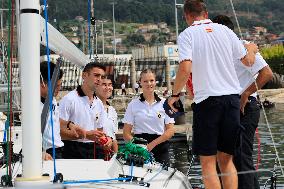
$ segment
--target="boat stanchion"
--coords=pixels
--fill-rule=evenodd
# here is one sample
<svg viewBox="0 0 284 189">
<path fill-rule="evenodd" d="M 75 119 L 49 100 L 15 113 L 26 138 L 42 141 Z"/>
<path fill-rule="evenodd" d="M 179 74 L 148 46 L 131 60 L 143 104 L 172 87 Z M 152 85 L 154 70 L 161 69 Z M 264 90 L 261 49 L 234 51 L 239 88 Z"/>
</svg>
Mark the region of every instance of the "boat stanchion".
<svg viewBox="0 0 284 189">
<path fill-rule="evenodd" d="M 62 183 L 63 181 L 63 174 L 61 173 L 56 173 L 55 177 L 54 178 L 53 183 Z"/>
<path fill-rule="evenodd" d="M 10 175 L 3 175 L 1 178 L 1 186 L 6 187 L 12 187 L 13 186 L 12 181 L 12 179 Z"/>
</svg>

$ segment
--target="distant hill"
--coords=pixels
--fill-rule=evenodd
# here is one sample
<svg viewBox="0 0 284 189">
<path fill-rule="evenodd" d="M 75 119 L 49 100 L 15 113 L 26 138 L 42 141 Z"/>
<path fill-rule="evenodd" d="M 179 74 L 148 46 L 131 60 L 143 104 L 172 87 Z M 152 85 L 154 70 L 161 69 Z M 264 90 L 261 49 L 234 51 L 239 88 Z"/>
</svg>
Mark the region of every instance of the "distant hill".
<svg viewBox="0 0 284 189">
<path fill-rule="evenodd" d="M 245 28 L 249 28 L 252 26 L 262 26 L 267 27 L 269 32 L 279 34 L 284 31 L 284 0 L 233 0 L 240 23 L 241 27 Z M 116 0 L 115 11 L 115 17 L 118 22 L 131 22 L 142 23 L 165 22 L 169 25 L 174 26 L 175 22 L 174 13 L 174 0 Z M 88 8 L 87 10 L 88 0 L 48 0 L 49 8 L 49 18 L 52 19 L 56 18 L 59 21 L 63 21 L 76 18 L 75 16 L 80 15 L 87 19 Z M 208 6 L 210 17 L 220 14 L 232 15 L 232 11 L 229 0 L 205 0 Z M 95 0 L 95 14 L 97 19 L 103 19 L 112 20 L 112 5 L 110 4 L 114 0 Z M 182 12 L 180 9 L 179 14 L 179 21 L 181 24 L 181 30 L 186 27 L 185 23 L 182 20 Z M 3 8 L 8 8 L 8 1 L 4 0 Z M 184 0 L 177 0 L 180 4 Z"/>
<path fill-rule="evenodd" d="M 246 28 L 253 26 L 263 26 L 267 27 L 269 32 L 279 34 L 284 31 L 284 0 L 233 0 L 240 23 L 241 27 Z M 115 17 L 118 22 L 133 22 L 140 23 L 161 22 L 165 22 L 173 27 L 175 23 L 174 12 L 174 0 L 117 0 L 115 7 Z M 88 7 L 88 0 L 48 0 L 49 8 L 50 18 L 56 18 L 61 20 L 72 19 L 81 14 L 84 18 L 87 18 Z M 232 16 L 232 9 L 229 0 L 206 0 L 211 18 L 212 17 L 218 14 L 226 14 Z M 112 20 L 112 6 L 111 4 L 112 0 L 95 0 L 95 12 L 96 18 Z M 186 26 L 182 19 L 182 12 L 180 9 L 179 14 L 179 22 L 183 23 L 181 29 L 185 28 Z M 177 0 L 180 4 L 184 0 Z"/>
</svg>

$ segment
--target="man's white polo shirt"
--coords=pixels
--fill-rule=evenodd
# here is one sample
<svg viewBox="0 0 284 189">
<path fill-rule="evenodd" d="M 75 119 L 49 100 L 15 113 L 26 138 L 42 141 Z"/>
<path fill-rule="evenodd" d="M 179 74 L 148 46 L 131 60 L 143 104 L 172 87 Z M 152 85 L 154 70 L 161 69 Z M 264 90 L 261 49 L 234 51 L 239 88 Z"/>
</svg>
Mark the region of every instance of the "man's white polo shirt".
<svg viewBox="0 0 284 189">
<path fill-rule="evenodd" d="M 60 133 L 60 129 L 59 114 L 58 105 L 55 98 L 53 98 L 52 105 L 52 114 L 53 122 L 54 138 L 54 142 L 55 148 L 61 147 L 65 145 L 64 144 L 61 139 Z M 48 118 L 46 124 L 46 125 L 43 136 L 43 149 L 46 150 L 53 147 L 52 146 L 53 142 L 52 141 L 52 129 L 50 111 L 48 111 Z M 41 98 L 41 108 L 42 110 L 44 105 L 45 99 L 43 98 Z"/>
<path fill-rule="evenodd" d="M 234 94 L 239 94 L 241 89 L 238 80 L 234 65 L 234 59 L 241 60 L 246 54 L 246 50 L 243 45 L 234 32 L 225 26 L 214 23 L 211 20 L 207 19 L 206 20 L 196 21 L 179 35 L 178 41 L 179 57 L 179 61 L 190 60 L 192 61 L 192 72 L 194 91 L 194 102 L 198 103 L 206 99 L 210 96 L 218 96 Z"/>
<path fill-rule="evenodd" d="M 97 129 L 98 128 L 103 128 L 104 123 L 106 119 L 106 115 L 102 101 L 94 95 L 94 99 L 91 105 L 88 96 L 86 96 L 83 92 L 80 85 L 79 87 L 78 85 L 77 89 L 72 91 L 62 98 L 62 99 L 59 104 L 60 116 L 60 118 L 66 121 L 71 121 L 88 131 Z M 74 141 L 85 142 L 94 142 L 86 139 L 80 139 Z"/>
<path fill-rule="evenodd" d="M 235 60 L 235 67 L 240 84 L 240 85 L 242 89 L 240 93 L 240 96 L 255 80 L 255 78 L 253 77 L 257 76 L 257 75 L 260 70 L 268 65 L 261 55 L 260 53 L 257 53 L 255 57 L 255 61 L 254 64 L 250 67 L 244 66 L 246 65 L 241 64 L 239 60 Z M 254 93 L 250 96 L 256 97 L 258 93 Z M 244 43 L 247 43 L 245 40 Z"/>
<path fill-rule="evenodd" d="M 165 100 L 160 98 L 155 94 L 155 102 L 151 105 L 147 102 L 143 96 L 143 94 L 141 94 L 139 98 L 134 99 L 129 103 L 124 117 L 122 121 L 124 123 L 132 125 L 134 134 L 140 134 L 144 133 L 161 135 L 164 133 L 165 129 L 165 124 L 167 124 L 174 123 L 174 119 L 170 118 L 165 112 L 163 106 L 163 104 Z"/>
<path fill-rule="evenodd" d="M 107 117 L 106 121 L 104 125 L 103 129 L 108 136 L 112 137 L 112 139 L 116 140 L 116 135 L 115 135 L 118 131 L 118 124 L 117 117 L 118 119 L 116 111 L 113 107 L 108 104 L 109 105 L 105 111 L 106 111 Z"/>
</svg>

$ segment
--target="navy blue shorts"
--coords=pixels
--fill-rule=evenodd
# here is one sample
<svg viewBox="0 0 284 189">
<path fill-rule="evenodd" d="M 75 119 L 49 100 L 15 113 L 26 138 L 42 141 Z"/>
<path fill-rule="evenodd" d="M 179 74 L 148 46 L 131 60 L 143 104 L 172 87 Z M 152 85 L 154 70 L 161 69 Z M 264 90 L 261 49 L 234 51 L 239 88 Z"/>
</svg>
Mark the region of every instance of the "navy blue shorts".
<svg viewBox="0 0 284 189">
<path fill-rule="evenodd" d="M 216 155 L 218 151 L 233 155 L 235 151 L 238 137 L 239 137 L 239 132 L 241 127 L 240 122 L 240 100 L 239 95 L 225 95 L 223 96 L 212 96 L 201 102 L 197 104 L 193 103 L 192 105 L 193 115 L 193 128 L 192 149 L 194 154 L 199 155 L 205 156 Z"/>
</svg>

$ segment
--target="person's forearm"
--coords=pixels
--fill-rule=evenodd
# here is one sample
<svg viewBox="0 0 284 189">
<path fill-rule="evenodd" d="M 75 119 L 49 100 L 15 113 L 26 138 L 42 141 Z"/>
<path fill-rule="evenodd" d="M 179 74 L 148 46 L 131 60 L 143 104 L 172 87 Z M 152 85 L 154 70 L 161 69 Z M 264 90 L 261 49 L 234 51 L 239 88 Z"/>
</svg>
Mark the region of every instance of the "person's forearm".
<svg viewBox="0 0 284 189">
<path fill-rule="evenodd" d="M 174 127 L 171 127 L 167 129 L 166 130 L 162 135 L 151 142 L 153 144 L 156 146 L 164 142 L 169 140 L 174 134 L 175 132 Z"/>
<path fill-rule="evenodd" d="M 247 96 L 249 96 L 254 93 L 259 89 L 260 89 L 269 81 L 273 78 L 273 74 L 272 71 L 269 66 L 267 66 L 265 67 L 259 71 L 259 74 L 256 79 L 257 88 L 255 84 L 256 83 L 252 83 L 243 93 L 244 94 Z"/>
<path fill-rule="evenodd" d="M 180 63 L 174 84 L 173 89 L 173 94 L 175 95 L 179 93 L 184 87 L 190 75 L 191 71 L 191 61 L 184 61 Z"/>
<path fill-rule="evenodd" d="M 75 133 L 70 130 L 64 129 L 66 128 L 61 128 L 60 131 L 60 133 L 62 140 L 76 140 L 80 138 L 74 134 Z"/>
<path fill-rule="evenodd" d="M 70 126 L 72 124 L 74 123 L 69 123 L 69 121 L 66 121 L 62 119 L 60 119 L 60 134 L 62 139 L 65 140 L 74 140 L 78 139 L 78 136 L 74 135 L 76 134 L 70 130 L 67 126 L 68 122 Z"/>
<path fill-rule="evenodd" d="M 251 44 L 246 44 L 245 46 L 247 50 L 247 53 L 245 57 L 241 60 L 243 64 L 249 67 L 250 67 L 254 64 L 255 60 L 255 56 L 258 51 L 258 48 L 256 44 L 250 43 Z"/>
<path fill-rule="evenodd" d="M 243 64 L 249 67 L 250 67 L 254 64 L 255 60 L 255 57 L 256 53 L 252 51 L 249 51 L 248 49 L 248 51 L 242 62 L 243 62 Z"/>
<path fill-rule="evenodd" d="M 132 129 L 132 126 L 128 124 L 124 124 L 123 132 L 123 136 L 124 140 L 128 142 L 128 141 L 132 140 L 133 137 L 131 133 Z"/>
<path fill-rule="evenodd" d="M 113 140 L 112 147 L 114 152 L 117 153 L 118 151 L 118 144 L 117 140 Z"/>
<path fill-rule="evenodd" d="M 132 134 L 127 132 L 128 133 L 124 132 L 123 133 L 123 137 L 125 141 L 129 141 L 132 140 L 133 137 Z"/>
</svg>

